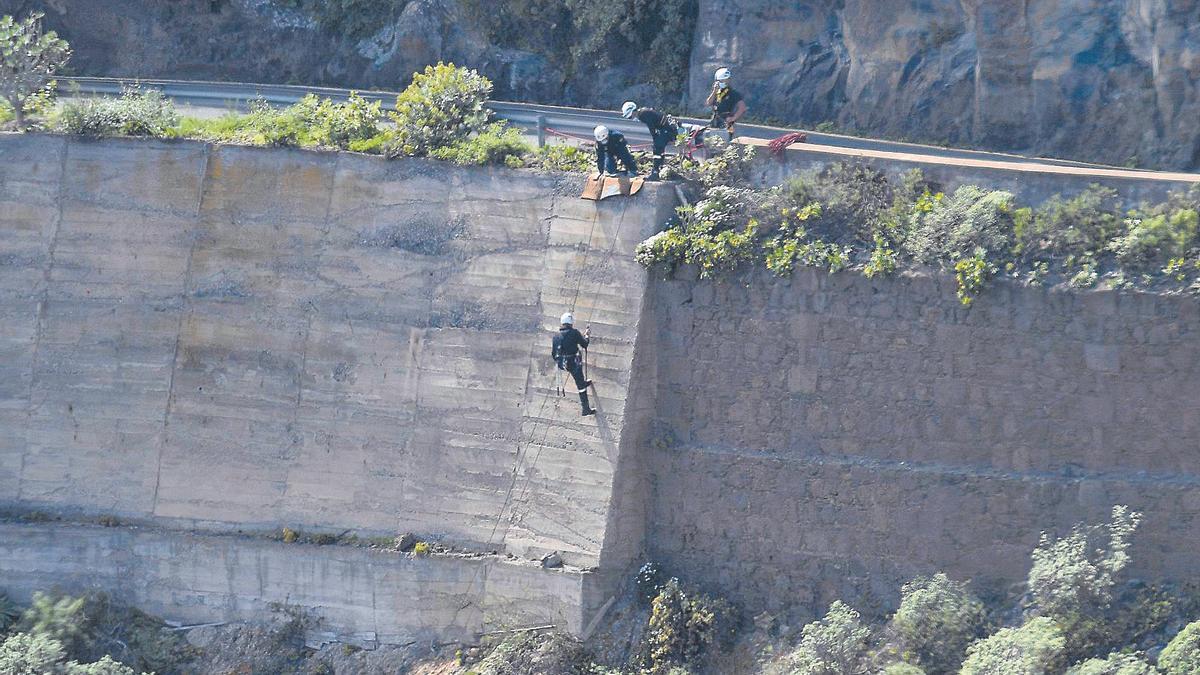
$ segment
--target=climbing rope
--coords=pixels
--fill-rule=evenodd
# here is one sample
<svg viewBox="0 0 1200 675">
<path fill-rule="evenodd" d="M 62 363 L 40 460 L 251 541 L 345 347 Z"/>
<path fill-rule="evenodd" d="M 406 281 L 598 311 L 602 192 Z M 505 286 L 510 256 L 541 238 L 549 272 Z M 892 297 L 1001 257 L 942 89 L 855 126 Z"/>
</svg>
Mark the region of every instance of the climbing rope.
<svg viewBox="0 0 1200 675">
<path fill-rule="evenodd" d="M 807 141 L 807 134 L 803 132 L 792 132 L 771 140 L 768 144 L 768 148 L 772 155 L 779 155 L 786 149 L 795 143 L 802 143 Z"/>
</svg>

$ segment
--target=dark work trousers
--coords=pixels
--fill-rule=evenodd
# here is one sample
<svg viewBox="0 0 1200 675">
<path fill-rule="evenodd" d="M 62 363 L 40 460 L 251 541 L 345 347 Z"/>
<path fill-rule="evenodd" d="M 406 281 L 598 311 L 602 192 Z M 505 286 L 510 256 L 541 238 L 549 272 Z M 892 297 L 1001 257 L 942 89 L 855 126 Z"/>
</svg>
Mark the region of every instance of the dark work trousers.
<svg viewBox="0 0 1200 675">
<path fill-rule="evenodd" d="M 630 174 L 637 174 L 637 166 L 636 161 L 627 147 L 621 147 L 616 157 L 611 149 L 605 154 L 605 169 L 607 173 L 618 173 L 618 168 L 617 160 L 619 159 L 621 163 Z"/>
<path fill-rule="evenodd" d="M 559 357 L 559 368 L 565 370 L 571 374 L 576 385 L 583 412 L 586 413 L 591 410 L 588 397 L 588 385 L 583 372 L 583 362 L 582 357 L 578 354 L 573 355 Z"/>
<path fill-rule="evenodd" d="M 667 146 L 675 141 L 679 131 L 675 129 L 669 129 L 659 128 L 652 131 L 653 151 L 653 164 L 651 175 L 657 176 L 664 162 L 665 152 Z"/>
</svg>

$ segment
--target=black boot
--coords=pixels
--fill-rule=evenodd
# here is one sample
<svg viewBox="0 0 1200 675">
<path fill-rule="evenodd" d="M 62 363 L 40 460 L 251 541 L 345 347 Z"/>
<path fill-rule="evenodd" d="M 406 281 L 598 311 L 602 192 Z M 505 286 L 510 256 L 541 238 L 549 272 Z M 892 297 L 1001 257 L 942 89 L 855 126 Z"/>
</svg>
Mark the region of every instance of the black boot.
<svg viewBox="0 0 1200 675">
<path fill-rule="evenodd" d="M 588 416 L 596 414 L 597 411 L 590 406 L 588 395 L 586 391 L 579 393 L 582 410 L 582 416 Z"/>
<path fill-rule="evenodd" d="M 649 181 L 656 181 L 660 180 L 660 170 L 665 159 L 661 157 L 654 157 L 652 169 L 646 179 Z"/>
</svg>

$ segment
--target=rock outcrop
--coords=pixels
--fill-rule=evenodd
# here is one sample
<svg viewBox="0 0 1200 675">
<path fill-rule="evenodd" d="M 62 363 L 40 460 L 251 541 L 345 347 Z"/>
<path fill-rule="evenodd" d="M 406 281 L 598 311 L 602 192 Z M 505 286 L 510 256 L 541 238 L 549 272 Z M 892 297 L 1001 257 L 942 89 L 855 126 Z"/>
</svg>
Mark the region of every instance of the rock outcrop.
<svg viewBox="0 0 1200 675">
<path fill-rule="evenodd" d="M 1176 0 L 872 0 L 730 3 L 702 0 L 690 72 L 689 101 L 702 100 L 710 85 L 710 72 L 722 65 L 733 66 L 757 116 L 809 124 L 829 121 L 838 127 L 869 134 L 1125 164 L 1129 162 L 1164 168 L 1193 168 L 1200 164 L 1200 105 L 1196 84 L 1200 71 L 1200 3 Z"/>
</svg>

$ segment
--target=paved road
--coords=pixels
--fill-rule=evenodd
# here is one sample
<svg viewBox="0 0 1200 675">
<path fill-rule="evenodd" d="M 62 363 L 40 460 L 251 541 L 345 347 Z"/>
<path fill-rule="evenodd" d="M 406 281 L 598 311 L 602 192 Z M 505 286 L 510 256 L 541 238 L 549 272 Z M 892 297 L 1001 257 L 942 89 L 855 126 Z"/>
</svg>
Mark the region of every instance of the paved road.
<svg viewBox="0 0 1200 675">
<path fill-rule="evenodd" d="M 806 131 L 809 142 L 793 146 L 793 150 L 837 156 L 888 159 L 932 164 L 1076 176 L 1192 183 L 1200 182 L 1199 174 L 1128 169 L 1057 159 L 1028 157 L 1011 154 L 958 149 Z M 181 105 L 210 109 L 244 108 L 250 101 L 260 98 L 274 104 L 290 104 L 311 93 L 337 100 L 347 99 L 351 90 L 322 87 L 242 83 L 163 80 L 139 80 L 141 87 L 159 89 Z M 488 104 L 498 116 L 535 134 L 562 134 L 582 140 L 589 140 L 594 125 L 602 123 L 623 133 L 635 143 L 648 143 L 649 137 L 643 124 L 626 120 L 614 111 L 495 101 Z M 109 95 L 119 93 L 123 85 L 134 81 L 112 78 L 79 77 L 64 79 L 60 88 L 66 95 Z M 795 129 L 746 124 L 738 126 L 739 133 L 747 143 L 762 145 Z M 360 91 L 364 98 L 391 106 L 398 93 L 385 91 Z M 698 124 L 704 120 L 686 118 Z"/>
</svg>

